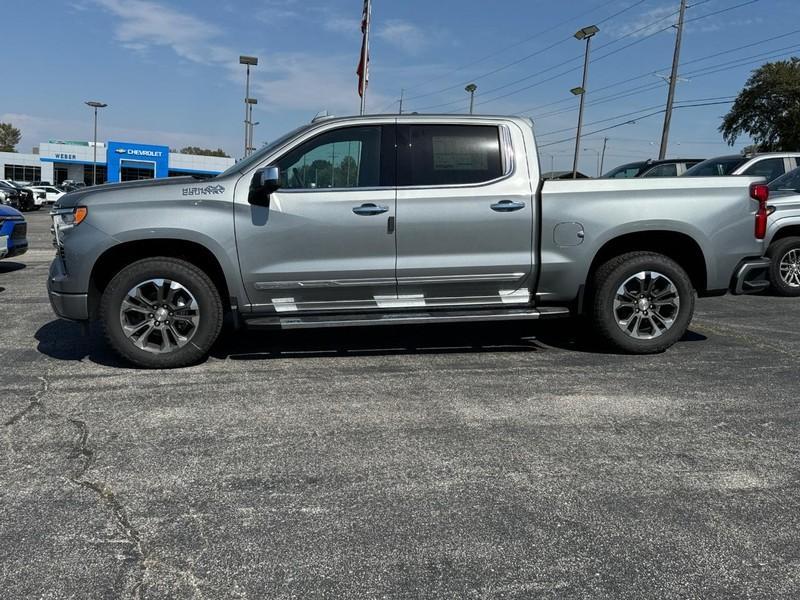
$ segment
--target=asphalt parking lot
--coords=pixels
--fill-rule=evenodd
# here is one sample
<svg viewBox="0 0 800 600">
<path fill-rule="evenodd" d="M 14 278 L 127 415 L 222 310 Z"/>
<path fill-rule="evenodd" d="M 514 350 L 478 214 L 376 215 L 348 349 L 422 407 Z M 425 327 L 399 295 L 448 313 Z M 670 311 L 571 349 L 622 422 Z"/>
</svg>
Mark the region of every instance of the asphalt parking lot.
<svg viewBox="0 0 800 600">
<path fill-rule="evenodd" d="M 28 214 L 30 251 L 22 257 L 0 262 L 0 403 L 4 442 L 0 474 L 0 594 L 5 598 L 794 598 L 800 596 L 800 377 L 800 300 L 762 296 L 700 300 L 691 332 L 665 355 L 638 357 L 606 354 L 580 341 L 569 323 L 450 326 L 227 334 L 203 365 L 171 372 L 138 371 L 120 363 L 95 334 L 83 337 L 79 326 L 54 319 L 44 291 L 51 254 L 47 214 Z"/>
</svg>

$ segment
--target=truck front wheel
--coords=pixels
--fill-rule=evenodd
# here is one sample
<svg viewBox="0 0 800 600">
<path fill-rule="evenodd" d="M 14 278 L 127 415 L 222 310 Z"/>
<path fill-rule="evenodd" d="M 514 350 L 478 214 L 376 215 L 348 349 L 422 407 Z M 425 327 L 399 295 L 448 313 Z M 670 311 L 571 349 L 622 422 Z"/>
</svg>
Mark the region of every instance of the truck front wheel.
<svg viewBox="0 0 800 600">
<path fill-rule="evenodd" d="M 195 363 L 205 357 L 222 329 L 223 309 L 218 290 L 205 272 L 183 260 L 165 257 L 156 257 L 137 261 L 123 268 L 111 281 L 104 291 L 100 303 L 100 318 L 108 343 L 124 358 L 139 366 L 149 368 L 175 368 Z"/>
<path fill-rule="evenodd" d="M 615 349 L 636 354 L 648 354 L 662 352 L 671 346 L 683 336 L 691 320 L 694 311 L 695 293 L 690 279 L 684 269 L 673 260 L 661 254 L 646 252 L 630 252 L 616 257 L 601 265 L 594 274 L 593 289 L 592 315 L 595 327 L 601 337 Z"/>
</svg>

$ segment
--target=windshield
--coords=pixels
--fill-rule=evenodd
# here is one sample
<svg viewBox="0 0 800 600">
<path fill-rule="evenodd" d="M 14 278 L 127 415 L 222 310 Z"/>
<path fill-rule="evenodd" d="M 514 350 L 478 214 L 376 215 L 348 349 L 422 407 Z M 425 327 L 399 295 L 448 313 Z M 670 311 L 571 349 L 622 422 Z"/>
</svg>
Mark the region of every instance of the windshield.
<svg viewBox="0 0 800 600">
<path fill-rule="evenodd" d="M 722 158 L 709 159 L 700 163 L 689 169 L 684 174 L 684 176 L 724 176 L 729 175 L 740 166 L 744 164 L 749 159 L 742 157 L 726 157 Z"/>
<path fill-rule="evenodd" d="M 769 184 L 770 191 L 792 191 L 800 193 L 800 168 L 797 168 L 776 179 Z"/>
<path fill-rule="evenodd" d="M 264 157 L 289 140 L 310 128 L 314 124 L 307 124 L 297 128 L 263 147 L 252 155 L 239 161 L 217 176 L 218 177 L 225 177 L 237 172 L 244 172 L 252 166 L 260 162 Z"/>
<path fill-rule="evenodd" d="M 606 178 L 635 178 L 650 164 L 647 162 L 637 162 L 623 165 L 611 170 L 602 177 Z"/>
</svg>

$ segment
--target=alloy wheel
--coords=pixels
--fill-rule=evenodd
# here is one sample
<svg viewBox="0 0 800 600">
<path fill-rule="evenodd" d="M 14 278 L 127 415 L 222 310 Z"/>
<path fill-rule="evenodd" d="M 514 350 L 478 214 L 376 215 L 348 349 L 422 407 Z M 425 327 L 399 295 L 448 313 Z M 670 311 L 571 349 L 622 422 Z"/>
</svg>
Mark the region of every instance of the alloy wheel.
<svg viewBox="0 0 800 600">
<path fill-rule="evenodd" d="M 792 248 L 782 257 L 779 265 L 781 278 L 786 285 L 793 288 L 800 288 L 800 249 L 796 248 Z"/>
<path fill-rule="evenodd" d="M 672 327 L 678 315 L 680 307 L 680 299 L 677 287 L 668 277 L 655 271 L 641 271 L 626 279 L 617 290 L 613 304 L 615 320 L 622 331 L 627 335 L 635 339 L 648 340 L 659 337 Z"/>
<path fill-rule="evenodd" d="M 168 279 L 149 279 L 133 287 L 122 300 L 119 312 L 120 321 L 124 335 L 139 349 L 158 354 L 171 352 L 186 345 L 190 341 L 197 331 L 200 320 L 199 306 L 195 298 L 187 288 L 178 282 Z"/>
</svg>

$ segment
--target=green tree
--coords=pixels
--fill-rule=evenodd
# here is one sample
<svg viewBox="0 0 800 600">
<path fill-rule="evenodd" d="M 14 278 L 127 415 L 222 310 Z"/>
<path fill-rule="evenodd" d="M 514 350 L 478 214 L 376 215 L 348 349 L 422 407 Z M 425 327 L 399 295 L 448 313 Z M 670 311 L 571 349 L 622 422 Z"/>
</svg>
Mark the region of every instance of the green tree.
<svg viewBox="0 0 800 600">
<path fill-rule="evenodd" d="M 726 142 L 732 146 L 740 135 L 749 135 L 760 151 L 794 151 L 800 149 L 800 58 L 794 57 L 788 60 L 764 64 L 753 72 L 730 111 L 725 117 L 720 129 Z"/>
<path fill-rule="evenodd" d="M 21 136 L 21 131 L 9 123 L 0 123 L 0 151 L 5 152 L 16 152 L 16 145 L 20 142 Z"/>
<path fill-rule="evenodd" d="M 184 154 L 199 155 L 207 156 L 222 157 L 229 158 L 229 156 L 223 149 L 219 148 L 216 150 L 207 149 L 199 147 L 191 146 L 181 148 L 179 152 Z"/>
</svg>

